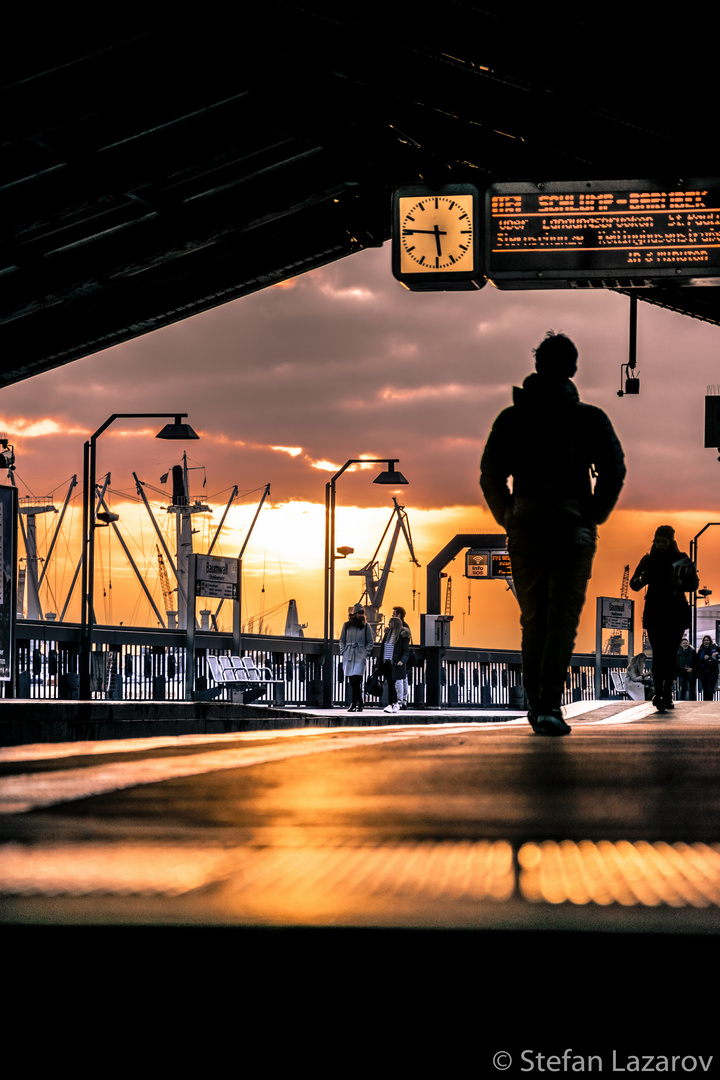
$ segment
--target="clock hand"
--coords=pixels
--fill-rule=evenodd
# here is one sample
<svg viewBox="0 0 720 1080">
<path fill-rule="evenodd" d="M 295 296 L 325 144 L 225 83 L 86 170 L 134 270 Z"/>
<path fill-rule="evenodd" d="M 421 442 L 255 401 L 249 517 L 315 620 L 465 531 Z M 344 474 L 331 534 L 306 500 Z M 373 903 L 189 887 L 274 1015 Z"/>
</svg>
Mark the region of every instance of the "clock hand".
<svg viewBox="0 0 720 1080">
<path fill-rule="evenodd" d="M 442 256 L 440 237 L 441 234 L 437 225 L 437 223 L 434 228 L 434 231 L 437 249 L 437 253 L 438 257 Z M 447 235 L 444 231 L 441 235 Z"/>
<path fill-rule="evenodd" d="M 436 225 L 435 228 L 431 230 L 419 229 L 414 229 L 404 228 L 402 232 L 406 234 L 425 233 L 431 235 L 435 235 L 439 233 L 439 235 L 447 235 L 446 231 L 440 231 Z"/>
</svg>

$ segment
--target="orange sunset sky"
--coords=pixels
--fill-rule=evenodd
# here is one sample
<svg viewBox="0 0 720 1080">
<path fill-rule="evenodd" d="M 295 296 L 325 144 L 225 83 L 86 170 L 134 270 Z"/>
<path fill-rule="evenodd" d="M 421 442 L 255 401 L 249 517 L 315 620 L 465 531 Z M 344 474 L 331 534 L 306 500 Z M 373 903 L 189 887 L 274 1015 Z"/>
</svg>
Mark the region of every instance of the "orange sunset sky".
<svg viewBox="0 0 720 1080">
<path fill-rule="evenodd" d="M 410 485 L 401 491 L 421 569 L 413 569 L 401 537 L 384 610 L 402 602 L 416 638 L 425 604 L 427 562 L 458 532 L 498 532 L 478 489 L 478 461 L 493 419 L 511 400 L 511 391 L 533 368 L 532 350 L 550 329 L 570 335 L 580 350 L 577 384 L 581 397 L 608 412 L 625 450 L 629 473 L 618 507 L 601 535 L 577 648 L 594 649 L 595 596 L 618 596 L 625 564 L 634 569 L 659 523 L 673 524 L 682 550 L 707 522 L 716 521 L 720 474 L 717 452 L 703 448 L 704 398 L 709 384 L 720 383 L 719 328 L 640 302 L 638 321 L 639 397 L 618 397 L 621 364 L 627 360 L 629 299 L 609 292 L 501 292 L 490 286 L 470 294 L 410 294 L 392 278 L 388 244 L 2 390 L 0 421 L 15 446 L 20 495 L 52 496 L 59 510 L 72 473 L 82 479 L 82 444 L 112 413 L 185 411 L 202 440 L 188 444 L 159 442 L 152 438 L 163 422 L 117 421 L 98 440 L 98 476 L 111 471 L 111 505 L 159 608 L 163 608 L 151 522 L 136 502 L 132 471 L 148 484 L 147 493 L 157 518 L 170 528 L 160 477 L 188 451 L 192 495 L 210 503 L 216 512 L 194 517 L 196 551 L 206 550 L 234 483 L 243 495 L 229 515 L 218 553 L 236 556 L 265 484 L 271 482 L 270 506 L 262 511 L 245 557 L 243 617 L 263 615 L 273 633 L 283 633 L 286 601 L 295 597 L 308 636 L 322 635 L 322 573 L 325 482 L 348 458 L 395 456 Z M 389 490 L 372 485 L 373 469 L 345 473 L 338 483 L 337 544 L 354 547 L 355 555 L 337 565 L 336 627 L 361 593 L 360 579 L 346 574 L 371 559 L 391 513 Z M 517 603 L 501 582 L 467 582 L 462 557 L 448 567 L 453 580 L 453 645 L 518 648 L 520 639 Z M 105 530 L 98 534 L 96 613 L 99 622 L 157 625 L 116 540 Z M 61 611 L 79 551 L 81 504 L 78 484 L 42 595 L 44 609 Z M 709 529 L 700 542 L 700 580 L 720 598 L 720 530 Z M 55 515 L 38 517 L 39 554 L 46 553 Z M 75 594 L 65 619 L 77 620 L 80 600 Z"/>
</svg>

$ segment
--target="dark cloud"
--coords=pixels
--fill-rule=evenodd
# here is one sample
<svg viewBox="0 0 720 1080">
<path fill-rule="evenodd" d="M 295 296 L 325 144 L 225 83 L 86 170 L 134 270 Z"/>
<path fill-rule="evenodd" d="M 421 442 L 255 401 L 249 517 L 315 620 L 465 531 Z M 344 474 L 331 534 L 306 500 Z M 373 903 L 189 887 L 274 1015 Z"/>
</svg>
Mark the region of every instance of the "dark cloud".
<svg viewBox="0 0 720 1080">
<path fill-rule="evenodd" d="M 511 399 L 511 387 L 533 369 L 532 349 L 549 329 L 566 332 L 578 343 L 581 358 L 577 381 L 582 396 L 608 410 L 626 449 L 630 470 L 622 504 L 641 508 L 705 506 L 717 481 L 717 455 L 702 449 L 702 411 L 706 384 L 715 380 L 717 329 L 641 303 L 638 356 L 642 387 L 640 398 L 617 398 L 621 363 L 627 359 L 628 299 L 610 294 L 501 292 L 491 287 L 465 294 L 411 294 L 391 279 L 388 249 L 373 250 L 138 339 L 3 391 L 0 408 L 19 450 L 18 471 L 35 490 L 48 489 L 81 468 L 82 441 L 112 412 L 185 410 L 204 440 L 191 448 L 193 458 L 207 467 L 209 492 L 237 483 L 248 488 L 271 480 L 276 498 L 321 501 L 329 473 L 312 467 L 318 460 L 338 464 L 360 455 L 400 457 L 402 470 L 412 479 L 412 501 L 421 507 L 477 504 L 477 461 L 494 417 Z M 112 469 L 114 485 L 132 489 L 132 469 L 153 483 L 179 458 L 182 447 L 156 443 L 147 424 L 116 423 L 99 442 L 98 469 Z M 378 493 L 364 475 L 343 477 L 345 497 L 363 505 L 378 504 Z M 12 420 L 55 420 L 58 432 L 26 438 Z"/>
</svg>

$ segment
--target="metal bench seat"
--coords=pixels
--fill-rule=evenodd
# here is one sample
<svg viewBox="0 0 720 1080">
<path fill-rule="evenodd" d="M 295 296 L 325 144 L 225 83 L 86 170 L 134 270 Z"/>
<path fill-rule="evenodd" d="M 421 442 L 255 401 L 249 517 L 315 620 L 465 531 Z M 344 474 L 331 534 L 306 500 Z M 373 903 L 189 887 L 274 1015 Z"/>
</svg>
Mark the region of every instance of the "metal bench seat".
<svg viewBox="0 0 720 1080">
<path fill-rule="evenodd" d="M 218 685 L 226 687 L 231 691 L 247 691 L 251 697 L 243 696 L 245 703 L 255 700 L 267 691 L 268 686 L 282 684 L 284 680 L 273 678 L 271 669 L 267 667 L 258 667 L 251 657 L 242 657 L 212 656 L 207 655 L 207 664 L 213 679 Z"/>
</svg>

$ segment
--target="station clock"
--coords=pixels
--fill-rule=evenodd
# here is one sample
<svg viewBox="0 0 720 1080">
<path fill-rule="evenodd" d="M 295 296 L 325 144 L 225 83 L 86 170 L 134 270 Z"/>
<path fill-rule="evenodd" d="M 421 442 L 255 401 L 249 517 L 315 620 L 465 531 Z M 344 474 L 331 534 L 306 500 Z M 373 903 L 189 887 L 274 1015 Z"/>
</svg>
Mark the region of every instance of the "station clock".
<svg viewBox="0 0 720 1080">
<path fill-rule="evenodd" d="M 486 280 L 482 272 L 482 246 L 478 230 L 479 210 L 479 193 L 473 186 L 464 184 L 410 185 L 398 188 L 393 197 L 392 264 L 394 276 L 409 289 L 415 291 L 447 291 L 481 289 Z"/>
</svg>

